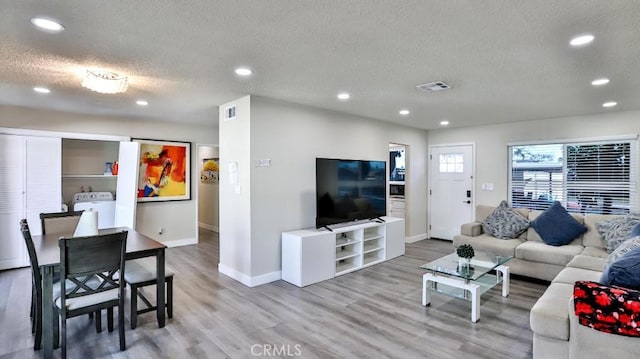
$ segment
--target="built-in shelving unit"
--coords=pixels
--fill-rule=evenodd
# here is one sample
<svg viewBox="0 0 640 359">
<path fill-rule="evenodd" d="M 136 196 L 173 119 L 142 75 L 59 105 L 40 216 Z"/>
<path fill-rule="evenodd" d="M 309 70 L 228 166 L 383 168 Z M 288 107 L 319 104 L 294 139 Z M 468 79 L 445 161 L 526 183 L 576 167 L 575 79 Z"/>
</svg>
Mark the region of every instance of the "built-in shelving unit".
<svg viewBox="0 0 640 359">
<path fill-rule="evenodd" d="M 324 229 L 311 229 L 282 233 L 282 279 L 300 287 L 315 283 L 358 270 L 404 254 L 404 219 L 385 217 L 383 223 L 371 221 L 335 228 L 331 231 Z"/>
<path fill-rule="evenodd" d="M 101 191 L 116 192 L 117 180 L 118 176 L 110 175 L 104 175 L 105 169 L 105 162 L 114 162 L 118 160 L 119 152 L 119 141 L 106 141 L 75 139 L 64 138 L 62 142 L 62 191 L 63 201 L 73 210 L 71 201 L 74 193 L 82 192 L 81 190 L 98 192 Z"/>
</svg>

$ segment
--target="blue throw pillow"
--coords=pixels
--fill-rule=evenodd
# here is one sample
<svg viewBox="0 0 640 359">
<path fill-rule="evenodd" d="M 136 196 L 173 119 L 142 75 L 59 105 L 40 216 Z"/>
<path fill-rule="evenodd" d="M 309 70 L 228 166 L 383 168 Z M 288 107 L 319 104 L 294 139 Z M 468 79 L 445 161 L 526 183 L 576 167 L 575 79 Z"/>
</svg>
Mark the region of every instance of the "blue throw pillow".
<svg viewBox="0 0 640 359">
<path fill-rule="evenodd" d="M 636 237 L 640 236 L 640 221 L 639 223 L 635 225 L 632 229 L 630 237 Z"/>
<path fill-rule="evenodd" d="M 554 246 L 559 246 L 568 244 L 583 233 L 587 231 L 586 227 L 580 223 L 567 212 L 560 202 L 555 201 L 552 205 L 531 222 L 530 226 L 535 229 L 545 243 Z"/>
<path fill-rule="evenodd" d="M 606 285 L 614 285 L 636 290 L 640 290 L 640 246 L 630 251 L 611 264 L 606 266 L 599 283 Z"/>
</svg>

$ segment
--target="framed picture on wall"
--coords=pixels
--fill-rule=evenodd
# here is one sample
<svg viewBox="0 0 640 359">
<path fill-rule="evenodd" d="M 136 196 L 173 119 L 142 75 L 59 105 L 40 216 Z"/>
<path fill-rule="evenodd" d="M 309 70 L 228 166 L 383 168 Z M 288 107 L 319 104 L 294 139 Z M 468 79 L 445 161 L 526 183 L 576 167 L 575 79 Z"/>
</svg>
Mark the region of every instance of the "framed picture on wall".
<svg viewBox="0 0 640 359">
<path fill-rule="evenodd" d="M 203 183 L 210 183 L 212 184 L 219 183 L 219 158 L 202 158 L 201 181 Z"/>
<path fill-rule="evenodd" d="M 131 140 L 140 144 L 139 175 L 137 189 L 137 202 L 150 202 L 184 200 L 191 200 L 191 181 L 190 177 L 191 171 L 190 166 L 191 142 L 168 141 L 147 139 L 135 139 Z"/>
</svg>

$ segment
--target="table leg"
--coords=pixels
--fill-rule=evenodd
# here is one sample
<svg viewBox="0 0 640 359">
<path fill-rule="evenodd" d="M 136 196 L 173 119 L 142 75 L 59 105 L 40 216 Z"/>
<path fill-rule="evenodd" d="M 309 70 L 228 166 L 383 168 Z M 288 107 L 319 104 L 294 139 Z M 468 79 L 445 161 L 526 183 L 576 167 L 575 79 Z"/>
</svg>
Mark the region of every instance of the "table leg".
<svg viewBox="0 0 640 359">
<path fill-rule="evenodd" d="M 164 247 L 158 251 L 157 256 L 157 287 L 156 285 L 157 291 L 157 319 L 159 327 L 161 328 L 165 326 L 165 261 L 165 252 Z"/>
<path fill-rule="evenodd" d="M 54 316 L 53 309 L 53 278 L 54 268 L 50 266 L 41 267 L 42 283 L 42 303 L 40 303 L 42 308 L 42 342 L 43 356 L 45 359 L 49 359 L 53 357 L 54 341 L 53 314 Z"/>
<path fill-rule="evenodd" d="M 472 306 L 471 319 L 473 323 L 477 322 L 480 318 L 480 297 L 479 286 L 470 286 L 468 289 L 471 295 Z"/>
<path fill-rule="evenodd" d="M 503 297 L 507 297 L 509 295 L 510 275 L 509 267 L 507 266 L 499 266 L 495 269 L 499 272 L 502 273 L 502 295 Z"/>
<path fill-rule="evenodd" d="M 427 273 L 423 275 L 423 279 L 422 300 L 422 305 L 425 306 L 430 305 L 429 287 L 429 283 L 431 275 L 430 273 Z"/>
</svg>

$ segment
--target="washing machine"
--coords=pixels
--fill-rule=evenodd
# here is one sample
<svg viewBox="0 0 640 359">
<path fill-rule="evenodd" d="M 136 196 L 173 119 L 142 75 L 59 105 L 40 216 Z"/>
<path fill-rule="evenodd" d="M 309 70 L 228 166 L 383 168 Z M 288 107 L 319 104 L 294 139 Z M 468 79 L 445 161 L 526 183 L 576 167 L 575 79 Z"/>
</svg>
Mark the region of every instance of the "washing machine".
<svg viewBox="0 0 640 359">
<path fill-rule="evenodd" d="M 83 192 L 74 194 L 72 202 L 74 211 L 78 211 L 87 210 L 91 208 L 98 212 L 98 229 L 109 228 L 113 228 L 115 224 L 115 202 L 113 194 L 110 192 Z"/>
</svg>

